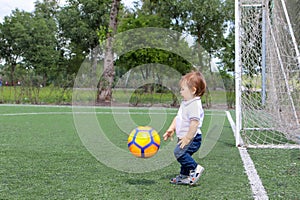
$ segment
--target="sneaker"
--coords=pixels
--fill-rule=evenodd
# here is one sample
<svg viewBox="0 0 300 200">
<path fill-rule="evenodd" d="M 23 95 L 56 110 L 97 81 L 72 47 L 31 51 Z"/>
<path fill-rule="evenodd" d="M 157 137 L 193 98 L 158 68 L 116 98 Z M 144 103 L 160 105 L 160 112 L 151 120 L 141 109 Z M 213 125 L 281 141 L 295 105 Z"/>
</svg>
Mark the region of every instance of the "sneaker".
<svg viewBox="0 0 300 200">
<path fill-rule="evenodd" d="M 176 176 L 176 177 L 171 179 L 170 182 L 172 184 L 185 185 L 189 185 L 190 183 L 190 177 L 185 175 L 179 174 L 181 175 Z"/>
<path fill-rule="evenodd" d="M 198 165 L 197 166 L 195 170 L 191 170 L 190 175 L 190 183 L 188 184 L 193 185 L 199 180 L 199 179 L 201 175 L 204 171 L 204 168 L 202 166 Z"/>
</svg>

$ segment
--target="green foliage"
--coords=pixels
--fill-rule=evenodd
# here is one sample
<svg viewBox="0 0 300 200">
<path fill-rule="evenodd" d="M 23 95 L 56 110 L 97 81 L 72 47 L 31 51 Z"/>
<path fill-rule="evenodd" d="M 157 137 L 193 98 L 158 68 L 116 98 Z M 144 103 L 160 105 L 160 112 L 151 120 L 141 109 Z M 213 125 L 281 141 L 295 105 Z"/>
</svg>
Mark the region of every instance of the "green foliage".
<svg viewBox="0 0 300 200">
<path fill-rule="evenodd" d="M 101 25 L 100 26 L 97 32 L 97 33 L 99 40 L 99 44 L 100 46 L 104 45 L 104 41 L 106 40 L 106 34 L 107 30 L 106 32 L 106 27 L 105 27 Z"/>
<path fill-rule="evenodd" d="M 32 14 L 17 10 L 13 11 L 11 16 L 4 18 L 4 22 L 0 24 L 0 56 L 5 62 L 8 67 L 9 75 L 8 73 L 9 81 L 12 85 L 15 81 L 14 75 L 16 67 L 22 60 L 21 59 L 25 52 L 27 47 L 30 43 L 30 38 L 27 32 L 28 30 L 27 24 L 31 22 Z"/>
<path fill-rule="evenodd" d="M 234 108 L 235 102 L 235 86 L 234 77 L 226 71 L 219 68 L 220 75 L 222 78 L 226 92 L 226 97 L 227 107 L 230 108 Z"/>
<path fill-rule="evenodd" d="M 35 12 L 33 13 L 22 12 L 17 9 L 13 11 L 11 16 L 6 17 L 0 28 L 1 32 L 0 41 L 2 49 L 1 50 L 1 56 L 8 67 L 6 70 L 8 80 L 12 85 L 16 83 L 18 79 L 16 76 L 17 71 L 28 70 L 34 70 L 36 75 L 42 76 L 45 81 L 48 75 L 55 69 L 59 59 L 59 53 L 57 50 L 57 41 L 56 37 L 57 29 L 56 24 L 49 10 L 48 14 L 43 4 L 37 3 Z"/>
<path fill-rule="evenodd" d="M 24 53 L 25 62 L 27 67 L 31 66 L 35 69 L 35 73 L 40 75 L 46 77 L 51 74 L 52 71 L 57 69 L 56 68 L 57 63 L 58 65 L 59 55 L 60 52 L 56 50 L 57 45 L 57 41 L 56 37 L 57 29 L 54 19 L 50 18 L 46 18 L 40 14 L 37 10 L 29 28 L 31 29 L 26 32 L 30 35 L 29 39 L 28 44 L 30 44 Z"/>
<path fill-rule="evenodd" d="M 67 4 L 60 8 L 55 1 L 35 1 L 35 9 L 31 14 L 17 9 L 0 24 L 0 58 L 6 62 L 1 71 L 5 79 L 12 84 L 16 83 L 20 78 L 18 72 L 23 71 L 22 80 L 27 72 L 31 76 L 39 77 L 42 85 L 56 85 L 60 82 L 64 85 L 71 85 L 70 77 L 74 77 L 84 60 L 89 56 L 96 60 L 96 56 L 92 53 L 94 48 L 106 40 L 107 34 L 111 32 L 108 27 L 112 0 L 67 0 Z M 233 52 L 234 54 L 232 27 L 227 27 L 232 25 L 233 17 L 233 2 L 220 0 L 209 1 L 205 0 L 198 1 L 180 0 L 142 0 L 141 5 L 132 10 L 126 10 L 121 6 L 118 18 L 118 33 L 139 28 L 154 27 L 178 31 L 179 34 L 170 36 L 170 40 L 160 41 L 154 33 L 148 32 L 144 37 L 145 41 L 137 41 L 141 37 L 133 34 L 130 38 L 122 38 L 129 48 L 136 44 L 142 44 L 139 49 L 122 54 L 123 49 L 119 49 L 115 46 L 115 51 L 117 56 L 115 72 L 115 83 L 124 73 L 137 66 L 149 63 L 158 63 L 169 66 L 183 74 L 189 71 L 193 65 L 204 68 L 208 66 L 211 58 L 217 55 L 222 61 L 222 69 L 232 71 Z M 180 33 L 191 34 L 194 40 L 194 46 L 188 45 Z M 163 42 L 170 45 L 170 49 L 156 49 L 151 47 Z M 28 83 L 29 87 L 36 84 L 22 81 Z M 224 33 L 232 34 L 225 38 Z M 200 50 L 197 45 L 202 46 Z M 172 44 L 175 40 L 177 44 Z M 99 52 L 103 56 L 104 52 Z"/>
<path fill-rule="evenodd" d="M 91 0 L 67 0 L 67 6 L 63 7 L 59 13 L 58 18 L 59 24 L 62 31 L 62 36 L 67 38 L 71 40 L 75 48 L 81 48 L 81 51 L 89 52 L 99 44 L 98 40 L 97 31 L 100 26 L 107 27 L 108 25 L 108 19 L 109 13 L 107 12 L 109 9 L 109 1 Z"/>
<path fill-rule="evenodd" d="M 41 77 L 35 77 L 33 74 L 31 77 L 27 77 L 21 80 L 21 86 L 12 87 L 8 87 L 4 86 L 0 87 L 0 103 L 14 103 L 25 104 L 29 103 L 36 104 L 65 104 L 69 105 L 72 104 L 72 98 L 73 88 L 69 87 L 72 82 L 73 78 L 71 77 L 65 81 L 57 82 L 53 83 L 46 87 L 39 87 L 42 81 Z M 138 106 L 145 106 L 158 105 L 170 107 L 176 107 L 179 105 L 180 99 L 178 99 L 179 94 L 174 93 L 178 91 L 172 91 L 160 85 L 152 84 L 148 84 L 150 85 L 145 85 L 134 90 L 128 101 L 128 93 L 132 91 L 126 91 L 115 89 L 113 92 L 113 96 L 119 104 L 128 104 Z M 213 102 L 217 104 L 224 104 L 224 91 L 210 91 L 211 98 L 213 98 Z M 91 94 L 91 90 L 84 90 L 80 93 L 84 99 L 95 96 L 95 93 Z M 203 105 L 207 103 L 207 98 L 202 98 Z M 26 86 L 22 85 L 26 81 L 30 82 Z"/>
<path fill-rule="evenodd" d="M 116 63 L 116 66 L 124 69 L 126 70 L 122 70 L 125 72 L 129 70 L 134 67 L 142 65 L 146 63 L 157 63 L 172 67 L 183 74 L 184 74 L 191 70 L 192 66 L 191 65 L 188 61 L 176 54 L 164 50 L 158 49 L 144 48 L 138 50 L 129 52 L 121 56 L 120 57 Z"/>
<path fill-rule="evenodd" d="M 234 72 L 235 52 L 235 47 L 234 43 L 235 37 L 234 33 L 231 29 L 228 35 L 222 42 L 222 46 L 223 48 L 218 51 L 217 55 L 221 60 L 221 62 L 217 63 L 219 67 L 222 71 L 231 73 Z"/>
<path fill-rule="evenodd" d="M 222 39 L 224 38 L 224 34 L 226 31 L 228 21 L 233 20 L 233 1 L 208 0 L 197 0 L 193 1 L 186 1 L 186 5 L 191 14 L 185 19 L 185 23 L 190 25 L 187 28 L 191 34 L 196 36 L 198 42 L 206 51 L 211 52 L 218 50 L 221 46 Z"/>
<path fill-rule="evenodd" d="M 26 86 L 4 87 L 0 87 L 0 103 L 4 103 L 31 104 L 71 104 L 72 100 L 72 88 L 65 88 L 58 86 L 51 85 L 47 87 L 41 87 L 39 84 L 41 81 L 39 77 L 32 77 L 30 82 L 31 86 Z M 20 82 L 23 83 L 25 82 Z"/>
<path fill-rule="evenodd" d="M 261 92 L 253 91 L 250 89 L 248 90 L 242 94 L 242 98 L 245 99 L 245 106 L 248 106 L 254 109 L 261 109 L 262 107 L 262 97 Z"/>
<path fill-rule="evenodd" d="M 167 20 L 156 14 L 152 15 L 148 15 L 141 13 L 142 14 L 136 13 L 138 14 L 132 13 L 128 13 L 128 14 L 123 17 L 125 18 L 122 18 L 118 27 L 118 32 L 123 32 L 132 29 L 140 28 L 145 27 L 150 27 L 167 28 L 169 27 L 168 23 L 164 22 Z"/>
<path fill-rule="evenodd" d="M 102 27 L 101 30 L 106 30 L 108 27 L 109 12 L 110 2 L 109 0 L 67 0 L 67 5 L 61 8 L 57 15 L 57 19 L 59 27 L 60 32 L 59 33 L 60 38 L 61 48 L 63 59 L 62 67 L 68 66 L 67 74 L 68 73 L 72 74 L 77 72 L 81 64 L 88 55 L 91 54 L 93 49 L 99 45 L 99 39 L 98 35 L 99 31 L 99 27 Z"/>
</svg>

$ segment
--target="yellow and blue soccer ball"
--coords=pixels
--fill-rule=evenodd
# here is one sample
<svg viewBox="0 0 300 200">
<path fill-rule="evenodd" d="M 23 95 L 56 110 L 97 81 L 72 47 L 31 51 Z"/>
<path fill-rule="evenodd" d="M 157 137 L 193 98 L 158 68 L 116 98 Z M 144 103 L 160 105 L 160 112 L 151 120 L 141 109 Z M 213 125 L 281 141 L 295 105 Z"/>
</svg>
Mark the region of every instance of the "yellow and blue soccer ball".
<svg viewBox="0 0 300 200">
<path fill-rule="evenodd" d="M 128 139 L 128 147 L 131 153 L 135 156 L 141 158 L 149 158 L 155 155 L 158 151 L 160 147 L 160 137 L 156 130 L 151 127 L 147 126 L 139 126 L 130 132 Z"/>
</svg>

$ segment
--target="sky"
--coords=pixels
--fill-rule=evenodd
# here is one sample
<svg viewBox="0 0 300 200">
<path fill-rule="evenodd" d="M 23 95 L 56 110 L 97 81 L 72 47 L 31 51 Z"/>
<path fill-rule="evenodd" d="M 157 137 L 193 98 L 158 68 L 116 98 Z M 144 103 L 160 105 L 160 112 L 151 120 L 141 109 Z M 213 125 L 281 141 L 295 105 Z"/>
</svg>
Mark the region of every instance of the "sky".
<svg viewBox="0 0 300 200">
<path fill-rule="evenodd" d="M 0 22 L 3 22 L 3 20 L 5 16 L 9 16 L 11 14 L 12 10 L 14 10 L 17 8 L 25 11 L 30 12 L 34 10 L 34 2 L 37 0 L 0 0 Z M 132 2 L 136 0 L 122 0 L 123 3 L 128 7 L 132 7 Z M 61 3 L 65 2 L 65 0 L 60 0 Z"/>
</svg>

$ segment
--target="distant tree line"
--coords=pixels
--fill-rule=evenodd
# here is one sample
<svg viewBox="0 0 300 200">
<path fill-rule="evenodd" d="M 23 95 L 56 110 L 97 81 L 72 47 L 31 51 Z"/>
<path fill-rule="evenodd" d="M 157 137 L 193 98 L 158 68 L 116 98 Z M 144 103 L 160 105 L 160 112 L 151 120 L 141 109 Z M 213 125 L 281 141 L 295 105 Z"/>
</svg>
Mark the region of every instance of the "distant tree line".
<svg viewBox="0 0 300 200">
<path fill-rule="evenodd" d="M 104 41 L 107 41 L 116 34 L 133 29 L 147 27 L 154 27 L 163 28 L 189 34 L 194 37 L 195 43 L 193 47 L 186 44 L 186 48 L 191 48 L 198 59 L 193 61 L 195 65 L 205 67 L 210 65 L 211 58 L 218 57 L 220 61 L 219 67 L 222 72 L 234 72 L 234 34 L 233 30 L 234 18 L 234 2 L 230 0 L 144 0 L 136 1 L 133 9 L 126 9 L 119 0 L 66 0 L 66 4 L 62 7 L 54 0 L 35 1 L 35 8 L 33 12 L 26 12 L 22 10 L 16 9 L 0 23 L 0 58 L 3 63 L 0 67 L 0 77 L 3 82 L 7 81 L 9 85 L 16 86 L 18 81 L 24 87 L 37 88 L 47 86 L 62 88 L 72 88 L 77 73 L 84 60 L 88 57 L 93 57 L 97 61 L 96 52 L 92 51 Z M 104 68 L 107 67 L 108 73 L 103 73 L 104 77 L 99 80 L 99 96 L 98 101 L 111 100 L 111 92 L 107 91 L 115 84 L 110 81 L 115 81 L 133 67 L 147 63 L 159 63 L 167 65 L 184 74 L 192 68 L 191 64 L 181 57 L 171 52 L 159 49 L 143 48 L 120 56 L 109 65 L 104 63 Z M 203 59 L 202 52 L 197 52 L 197 44 L 201 46 L 208 54 L 208 59 Z M 233 84 L 232 77 L 226 73 L 222 73 L 226 79 L 231 80 L 231 89 Z M 103 87 L 102 80 L 107 81 L 109 88 Z M 105 50 L 111 48 L 107 42 Z M 109 55 L 105 54 L 106 59 Z"/>
</svg>

